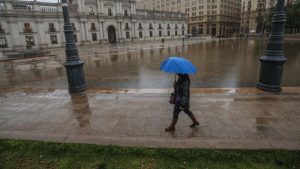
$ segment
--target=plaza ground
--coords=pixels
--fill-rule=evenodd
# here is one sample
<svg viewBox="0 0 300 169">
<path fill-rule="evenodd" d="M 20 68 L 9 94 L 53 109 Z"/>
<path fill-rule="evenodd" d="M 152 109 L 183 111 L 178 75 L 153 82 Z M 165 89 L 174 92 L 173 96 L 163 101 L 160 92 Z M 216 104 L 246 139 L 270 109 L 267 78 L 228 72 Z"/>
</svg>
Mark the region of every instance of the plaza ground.
<svg viewBox="0 0 300 169">
<path fill-rule="evenodd" d="M 126 146 L 161 147 L 186 148 L 194 147 L 207 148 L 261 149 L 281 149 L 300 150 L 300 144 L 300 87 L 284 87 L 282 94 L 273 94 L 261 91 L 254 88 L 232 88 L 228 89 L 216 88 L 192 88 L 191 109 L 199 120 L 200 126 L 194 129 L 188 128 L 191 121 L 185 114 L 181 112 L 175 132 L 167 133 L 163 129 L 170 124 L 172 117 L 172 106 L 168 102 L 170 89 L 120 89 L 114 90 L 90 89 L 83 93 L 70 96 L 66 90 L 47 89 L 37 90 L 29 90 L 1 89 L 0 101 L 1 106 L 0 138 L 15 139 L 23 139 L 78 143 L 88 143 L 106 145 L 112 144 Z"/>
<path fill-rule="evenodd" d="M 70 95 L 67 90 L 67 83 L 64 66 L 65 56 L 63 48 L 52 49 L 49 55 L 43 58 L 25 59 L 0 62 L 0 150 L 0 164 L 0 168 L 71 168 L 100 168 L 104 166 L 118 168 L 195 168 L 199 167 L 208 168 L 299 168 L 300 132 L 300 87 L 299 71 L 300 63 L 299 40 L 285 42 L 285 51 L 288 61 L 285 65 L 282 83 L 283 87 L 282 93 L 270 93 L 261 91 L 255 88 L 259 75 L 259 58 L 265 50 L 265 42 L 258 39 L 228 39 L 226 40 L 206 40 L 182 42 L 178 41 L 161 44 L 154 43 L 134 44 L 119 44 L 115 46 L 87 46 L 79 47 L 80 56 L 85 62 L 84 69 L 88 90 L 83 93 Z M 193 61 L 198 68 L 199 74 L 190 77 L 192 81 L 191 98 L 191 108 L 201 125 L 193 129 L 189 128 L 191 121 L 185 114 L 181 112 L 175 132 L 167 133 L 163 130 L 171 123 L 173 107 L 168 102 L 174 77 L 159 71 L 160 62 L 171 55 L 181 55 Z M 46 141 L 47 142 L 19 141 L 14 139 Z M 83 143 L 85 144 L 65 144 L 66 143 Z M 110 145 L 117 145 L 123 147 L 115 147 Z M 87 145 L 85 143 L 101 145 Z M 191 157 L 188 164 L 187 157 Z"/>
</svg>

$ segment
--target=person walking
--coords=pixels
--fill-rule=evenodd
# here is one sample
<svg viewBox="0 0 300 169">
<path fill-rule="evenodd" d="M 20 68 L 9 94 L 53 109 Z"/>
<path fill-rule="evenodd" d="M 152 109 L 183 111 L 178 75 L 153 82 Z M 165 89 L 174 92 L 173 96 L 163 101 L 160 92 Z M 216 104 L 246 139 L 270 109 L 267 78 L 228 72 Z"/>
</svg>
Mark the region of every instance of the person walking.
<svg viewBox="0 0 300 169">
<path fill-rule="evenodd" d="M 175 131 L 175 126 L 178 120 L 179 113 L 182 111 L 184 111 L 191 119 L 193 123 L 189 126 L 192 128 L 198 125 L 199 125 L 199 123 L 192 112 L 190 110 L 190 79 L 188 74 L 181 74 L 177 73 L 178 78 L 177 81 L 174 82 L 174 92 L 171 94 L 170 101 L 171 104 L 174 104 L 173 117 L 171 124 L 169 127 L 165 128 L 165 131 L 168 132 Z"/>
</svg>

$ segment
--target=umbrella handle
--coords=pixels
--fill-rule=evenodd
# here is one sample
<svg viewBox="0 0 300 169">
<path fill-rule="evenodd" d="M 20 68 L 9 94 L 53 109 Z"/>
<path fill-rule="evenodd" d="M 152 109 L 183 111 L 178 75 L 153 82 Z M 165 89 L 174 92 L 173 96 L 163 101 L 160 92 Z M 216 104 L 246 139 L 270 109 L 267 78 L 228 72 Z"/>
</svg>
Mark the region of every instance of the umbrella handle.
<svg viewBox="0 0 300 169">
<path fill-rule="evenodd" d="M 174 76 L 174 85 L 176 82 L 176 73 Z"/>
</svg>

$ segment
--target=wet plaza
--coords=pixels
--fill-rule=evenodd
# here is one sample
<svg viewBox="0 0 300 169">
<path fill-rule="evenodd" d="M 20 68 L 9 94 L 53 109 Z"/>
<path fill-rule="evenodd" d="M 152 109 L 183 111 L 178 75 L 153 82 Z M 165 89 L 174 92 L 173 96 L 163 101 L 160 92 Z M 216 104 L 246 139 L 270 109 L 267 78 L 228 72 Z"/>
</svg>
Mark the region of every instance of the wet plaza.
<svg viewBox="0 0 300 169">
<path fill-rule="evenodd" d="M 283 149 L 300 150 L 300 52 L 300 41 L 286 41 L 284 46 L 285 54 L 288 60 L 284 67 L 284 71 L 282 83 L 284 87 L 280 94 L 264 92 L 255 88 L 259 75 L 260 66 L 259 57 L 263 55 L 266 47 L 266 41 L 259 39 L 229 39 L 225 40 L 211 40 L 180 42 L 182 41 L 168 42 L 164 44 L 149 42 L 141 44 L 126 44 L 79 47 L 80 56 L 85 62 L 84 69 L 88 90 L 82 93 L 70 95 L 67 89 L 67 83 L 64 66 L 65 58 L 64 48 L 51 49 L 49 56 L 37 58 L 0 62 L 0 139 L 22 139 L 109 145 L 157 147 L 168 147 L 185 148 L 190 147 L 213 148 L 264 149 Z M 166 74 L 159 70 L 160 62 L 172 55 L 178 55 L 186 57 L 196 65 L 199 72 L 191 77 L 192 82 L 191 95 L 191 109 L 201 124 L 192 130 L 189 126 L 192 121 L 185 114 L 181 112 L 175 132 L 167 133 L 163 130 L 171 123 L 173 107 L 168 102 L 171 91 L 174 75 Z"/>
<path fill-rule="evenodd" d="M 193 62 L 198 69 L 198 73 L 191 77 L 192 82 L 191 87 L 196 88 L 219 88 L 254 87 L 258 81 L 260 66 L 259 57 L 265 53 L 267 39 L 239 39 L 215 40 L 189 41 L 184 42 L 178 41 L 170 41 L 163 44 L 155 42 L 150 42 L 134 44 L 120 44 L 111 46 L 107 45 L 95 45 L 79 47 L 80 58 L 85 62 L 84 69 L 85 77 L 88 87 L 93 88 L 137 88 L 141 89 L 146 88 L 170 88 L 175 76 L 163 73 L 159 71 L 160 63 L 169 56 L 177 55 L 185 57 Z M 50 53 L 47 57 L 0 62 L 0 88 L 46 88 L 67 89 L 67 80 L 64 66 L 65 58 L 65 53 L 64 48 L 57 48 L 55 49 L 49 49 Z M 284 42 L 284 53 L 288 60 L 285 64 L 282 82 L 283 86 L 300 86 L 300 41 L 294 40 Z"/>
</svg>

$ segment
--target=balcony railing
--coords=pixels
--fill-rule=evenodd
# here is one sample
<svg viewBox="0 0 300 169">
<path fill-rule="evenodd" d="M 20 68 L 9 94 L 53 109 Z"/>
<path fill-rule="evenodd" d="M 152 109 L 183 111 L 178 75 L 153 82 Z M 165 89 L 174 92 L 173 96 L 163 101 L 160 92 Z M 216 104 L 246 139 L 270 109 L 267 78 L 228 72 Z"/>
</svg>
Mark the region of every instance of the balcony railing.
<svg viewBox="0 0 300 169">
<path fill-rule="evenodd" d="M 23 29 L 24 33 L 32 33 L 32 29 L 30 28 L 25 28 Z"/>
<path fill-rule="evenodd" d="M 97 31 L 96 27 L 91 27 L 91 31 Z"/>
<path fill-rule="evenodd" d="M 1 28 L 0 31 L 0 33 L 5 33 L 5 30 Z"/>
</svg>

